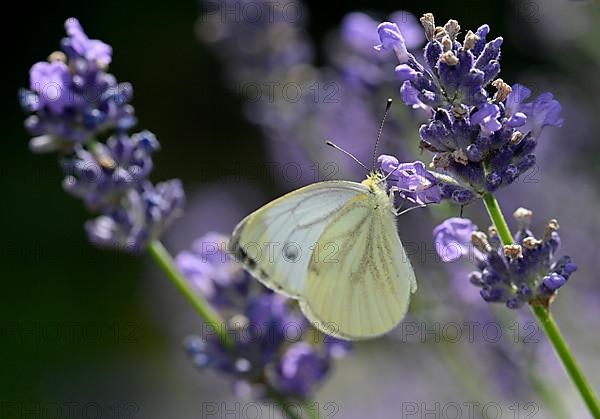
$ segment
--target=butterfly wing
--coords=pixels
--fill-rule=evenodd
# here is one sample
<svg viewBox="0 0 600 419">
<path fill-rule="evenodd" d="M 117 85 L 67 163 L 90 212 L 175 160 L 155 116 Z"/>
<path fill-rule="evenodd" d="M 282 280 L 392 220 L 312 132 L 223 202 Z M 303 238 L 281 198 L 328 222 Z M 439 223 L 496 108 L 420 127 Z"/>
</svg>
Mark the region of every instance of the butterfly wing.
<svg viewBox="0 0 600 419">
<path fill-rule="evenodd" d="M 250 273 L 268 287 L 293 298 L 303 298 L 307 280 L 309 264 L 320 236 L 342 208 L 355 197 L 367 194 L 369 190 L 362 184 L 346 181 L 329 181 L 312 184 L 282 196 L 254 212 L 241 221 L 233 232 L 229 245 L 229 250 L 236 259 L 241 262 Z"/>
<path fill-rule="evenodd" d="M 376 198 L 372 194 L 360 196 L 347 203 L 325 229 L 320 237 L 317 249 L 328 247 L 335 249 L 328 259 L 314 256 L 309 265 L 309 272 L 303 297 L 300 301 L 302 310 L 312 323 L 324 332 L 345 339 L 362 339 L 378 336 L 389 331 L 404 317 L 407 310 L 411 291 L 417 289 L 414 272 L 396 230 L 395 216 L 386 207 L 377 204 Z"/>
</svg>

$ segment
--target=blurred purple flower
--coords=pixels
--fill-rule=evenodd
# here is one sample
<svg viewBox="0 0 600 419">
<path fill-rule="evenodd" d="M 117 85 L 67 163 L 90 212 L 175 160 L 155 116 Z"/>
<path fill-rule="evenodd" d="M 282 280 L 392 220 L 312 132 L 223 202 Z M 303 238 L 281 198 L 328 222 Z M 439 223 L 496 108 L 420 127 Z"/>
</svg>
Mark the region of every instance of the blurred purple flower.
<svg viewBox="0 0 600 419">
<path fill-rule="evenodd" d="M 30 71 L 30 90 L 37 93 L 37 100 L 32 103 L 30 111 L 36 111 L 42 108 L 47 107 L 52 113 L 59 114 L 63 112 L 65 108 L 73 105 L 74 94 L 70 89 L 71 75 L 67 66 L 63 61 L 53 61 L 51 62 L 39 62 L 33 65 Z"/>
<path fill-rule="evenodd" d="M 337 339 L 325 336 L 315 331 L 321 339 L 313 339 L 318 346 L 314 348 L 303 340 L 310 326 L 299 310 L 295 302 L 269 290 L 253 279 L 226 251 L 226 237 L 216 233 L 209 233 L 194 241 L 191 251 L 184 251 L 176 256 L 177 265 L 199 293 L 205 296 L 226 321 L 225 325 L 234 342 L 233 348 L 224 348 L 215 334 L 188 337 L 185 344 L 186 351 L 198 367 L 210 367 L 233 378 L 235 389 L 249 389 L 259 396 L 266 396 L 272 391 L 276 391 L 287 399 L 302 399 L 311 395 L 317 386 L 325 380 L 335 358 L 345 355 L 349 349 L 348 344 Z"/>
<path fill-rule="evenodd" d="M 65 22 L 65 26 L 68 38 L 63 39 L 62 46 L 70 57 L 77 55 L 84 58 L 89 61 L 96 61 L 99 65 L 104 66 L 110 64 L 112 57 L 112 47 L 99 40 L 91 39 L 85 34 L 80 23 L 77 19 L 72 17 Z"/>
<path fill-rule="evenodd" d="M 88 39 L 77 19 L 71 18 L 64 23 L 68 36 L 62 40 L 63 52 L 52 53 L 48 62 L 40 62 L 33 65 L 30 71 L 30 90 L 20 89 L 19 96 L 23 110 L 31 114 L 24 123 L 31 136 L 30 149 L 37 153 L 58 151 L 62 157 L 61 163 L 65 176 L 62 187 L 70 194 L 81 199 L 90 210 L 100 212 L 100 216 L 85 223 L 89 241 L 94 245 L 130 252 L 140 252 L 153 240 L 158 239 L 173 220 L 182 214 L 185 197 L 180 181 L 176 179 L 154 185 L 147 180 L 153 166 L 151 155 L 161 147 L 154 135 L 147 130 L 129 136 L 126 131 L 137 123 L 133 108 L 129 103 L 133 90 L 129 83 L 117 84 L 115 77 L 105 71 L 111 60 L 112 48 L 101 41 Z M 106 143 L 100 141 L 112 133 Z"/>
<path fill-rule="evenodd" d="M 435 228 L 433 231 L 434 240 L 437 253 L 444 262 L 453 262 L 471 253 L 471 235 L 477 228 L 470 219 L 453 217 L 446 220 Z"/>
<path fill-rule="evenodd" d="M 112 128 L 122 133 L 137 124 L 133 108 L 129 103 L 133 94 L 132 86 L 128 83 L 118 83 L 113 75 L 106 72 L 106 68 L 110 60 L 110 47 L 98 40 L 89 40 L 82 31 L 79 22 L 71 17 L 65 24 L 70 37 L 63 39 L 62 46 L 64 52 L 56 52 L 50 55 L 49 62 L 40 62 L 33 65 L 30 71 L 30 89 L 21 89 L 18 94 L 23 110 L 32 114 L 25 121 L 26 128 L 33 137 L 29 147 L 35 152 L 71 151 L 76 147 L 92 139 L 97 135 Z"/>
<path fill-rule="evenodd" d="M 315 385 L 323 380 L 329 369 L 329 362 L 309 344 L 305 342 L 298 342 L 289 347 L 283 356 L 277 370 L 277 379 L 278 387 L 286 393 L 296 395 L 301 398 L 305 398 L 310 395 Z"/>
<path fill-rule="evenodd" d="M 203 295 L 215 306 L 236 305 L 236 295 L 243 291 L 248 285 L 248 279 L 241 266 L 230 258 L 226 249 L 228 238 L 223 235 L 215 233 L 208 233 L 204 236 L 194 241 L 192 245 L 192 251 L 183 251 L 176 256 L 176 262 L 182 272 L 198 292 Z"/>
<path fill-rule="evenodd" d="M 412 13 L 405 11 L 395 11 L 389 17 L 389 21 L 395 23 L 398 27 L 404 39 L 407 50 L 414 50 L 420 48 L 426 40 L 421 26 L 417 18 Z"/>
</svg>

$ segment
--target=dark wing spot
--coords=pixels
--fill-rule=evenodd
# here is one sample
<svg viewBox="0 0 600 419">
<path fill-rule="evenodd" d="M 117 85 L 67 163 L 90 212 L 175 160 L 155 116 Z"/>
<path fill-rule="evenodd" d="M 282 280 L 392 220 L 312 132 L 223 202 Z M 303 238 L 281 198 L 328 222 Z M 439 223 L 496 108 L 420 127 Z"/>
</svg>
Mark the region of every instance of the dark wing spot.
<svg viewBox="0 0 600 419">
<path fill-rule="evenodd" d="M 295 261 L 298 257 L 298 249 L 294 246 L 296 245 L 290 245 L 287 242 L 284 248 L 284 252 L 286 259 L 290 260 L 291 261 Z"/>
</svg>

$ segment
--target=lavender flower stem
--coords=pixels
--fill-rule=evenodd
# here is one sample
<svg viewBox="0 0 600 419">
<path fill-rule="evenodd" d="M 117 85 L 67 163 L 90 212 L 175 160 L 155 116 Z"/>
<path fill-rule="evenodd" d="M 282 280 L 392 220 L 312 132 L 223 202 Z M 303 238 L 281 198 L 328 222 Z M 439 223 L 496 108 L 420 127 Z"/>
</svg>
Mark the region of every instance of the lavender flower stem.
<svg viewBox="0 0 600 419">
<path fill-rule="evenodd" d="M 532 305 L 531 308 L 537 319 L 541 325 L 553 346 L 558 356 L 561 360 L 571 379 L 575 385 L 593 417 L 597 419 L 600 418 L 600 402 L 590 384 L 580 368 L 568 345 L 562 335 L 548 308 L 538 305 Z"/>
<path fill-rule="evenodd" d="M 155 261 L 166 274 L 180 292 L 185 296 L 205 322 L 213 327 L 223 345 L 227 348 L 231 348 L 233 344 L 230 337 L 226 332 L 224 326 L 224 320 L 210 305 L 202 296 L 191 289 L 188 282 L 178 269 L 172 257 L 168 251 L 159 240 L 154 240 L 149 245 L 149 251 Z M 299 419 L 299 416 L 290 408 L 290 404 L 285 401 L 284 397 L 274 390 L 269 393 L 269 397 L 278 404 L 280 408 L 287 418 L 294 419 Z M 309 405 L 301 406 L 307 410 L 310 418 L 314 418 L 313 414 L 319 415 Z"/>
<path fill-rule="evenodd" d="M 268 393 L 269 397 L 270 398 L 277 403 L 284 414 L 284 417 L 290 419 L 300 419 L 304 416 L 301 411 L 299 416 L 291 407 L 292 404 L 288 403 L 282 395 L 274 389 L 270 389 Z M 311 408 L 309 404 L 304 404 L 300 406 L 308 413 L 308 417 L 311 419 L 320 417 L 317 411 L 315 417 L 315 410 Z"/>
<path fill-rule="evenodd" d="M 550 342 L 554 348 L 569 376 L 573 382 L 592 415 L 596 419 L 600 419 L 600 402 L 594 391 L 583 373 L 570 349 L 553 318 L 548 308 L 541 305 L 530 305 L 531 308 L 536 318 L 544 330 Z M 503 244 L 508 245 L 513 244 L 513 238 L 499 205 L 494 195 L 490 193 L 486 193 L 483 197 L 484 202 L 490 218 L 494 225 Z"/>
<path fill-rule="evenodd" d="M 500 239 L 504 245 L 510 245 L 514 243 L 512 235 L 504 217 L 498 202 L 493 194 L 489 193 L 483 194 L 483 200 L 485 204 L 488 214 L 496 229 Z"/>
<path fill-rule="evenodd" d="M 160 241 L 154 239 L 149 246 L 149 251 L 153 258 L 180 292 L 184 295 L 204 321 L 214 328 L 224 346 L 230 348 L 232 344 L 230 337 L 225 331 L 224 322 L 222 318 L 201 295 L 192 290 L 188 282 L 179 271 L 171 255 Z"/>
</svg>

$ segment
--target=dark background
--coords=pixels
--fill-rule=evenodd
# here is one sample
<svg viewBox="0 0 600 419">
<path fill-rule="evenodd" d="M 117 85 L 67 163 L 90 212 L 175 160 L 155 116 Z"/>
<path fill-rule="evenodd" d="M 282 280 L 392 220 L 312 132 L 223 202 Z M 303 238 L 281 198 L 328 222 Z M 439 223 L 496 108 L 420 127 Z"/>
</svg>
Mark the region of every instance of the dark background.
<svg viewBox="0 0 600 419">
<path fill-rule="evenodd" d="M 229 168 L 224 162 L 231 156 L 259 161 L 265 156 L 260 132 L 242 118 L 241 99 L 225 88 L 219 63 L 210 51 L 195 39 L 193 28 L 201 7 L 193 1 L 157 1 L 105 0 L 101 2 L 68 1 L 23 3 L 20 15 L 5 19 L 19 24 L 5 42 L 11 46 L 9 56 L 4 56 L 4 95 L 0 103 L 3 126 L 0 157 L 1 264 L 0 317 L 0 411 L 14 405 L 45 406 L 68 401 L 81 405 L 89 402 L 100 403 L 107 418 L 113 408 L 125 415 L 148 399 L 163 400 L 164 412 L 152 411 L 152 417 L 178 417 L 176 411 L 167 407 L 192 400 L 202 388 L 188 387 L 180 393 L 174 390 L 180 380 L 175 371 L 189 369 L 187 383 L 203 380 L 195 373 L 178 345 L 195 324 L 185 321 L 173 329 L 170 315 L 183 320 L 194 317 L 168 285 L 159 288 L 149 276 L 144 257 L 129 256 L 93 248 L 87 242 L 82 226 L 89 215 L 81 204 L 60 190 L 61 174 L 54 155 L 32 155 L 26 146 L 29 138 L 22 125 L 24 117 L 17 100 L 17 88 L 28 85 L 28 70 L 34 62 L 45 59 L 64 35 L 63 22 L 69 16 L 78 17 L 90 37 L 100 39 L 112 45 L 114 53 L 110 71 L 121 81 L 130 81 L 134 86 L 134 104 L 141 126 L 155 132 L 164 147 L 155 157 L 154 181 L 180 176 L 188 191 L 244 168 Z M 442 21 L 455 16 L 464 28 L 475 28 L 485 22 L 505 38 L 502 78 L 515 81 L 526 71 L 542 71 L 569 82 L 581 105 L 597 114 L 597 47 L 582 45 L 571 51 L 537 48 L 530 32 L 546 2 L 467 1 L 463 2 L 431 1 L 427 2 L 385 1 L 309 2 L 310 32 L 317 42 L 351 10 L 381 10 L 383 15 L 400 8 L 418 15 L 433 10 Z M 600 174 L 597 133 L 590 127 L 590 141 L 576 150 L 568 147 L 569 131 L 563 131 L 566 153 L 579 153 L 573 166 L 592 180 Z M 267 191 L 275 190 L 267 176 L 254 175 Z M 595 14 L 597 8 L 588 2 L 563 0 L 576 8 L 585 3 Z M 568 60 L 557 60 L 551 54 L 568 54 Z M 176 250 L 188 245 L 171 239 Z M 227 385 L 221 382 L 216 388 L 227 392 Z"/>
</svg>

